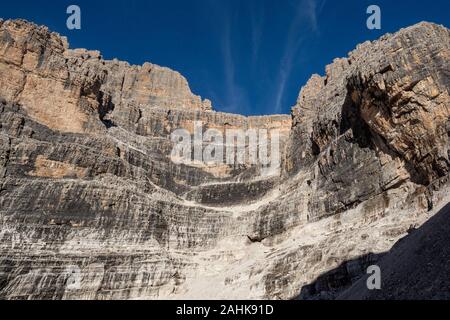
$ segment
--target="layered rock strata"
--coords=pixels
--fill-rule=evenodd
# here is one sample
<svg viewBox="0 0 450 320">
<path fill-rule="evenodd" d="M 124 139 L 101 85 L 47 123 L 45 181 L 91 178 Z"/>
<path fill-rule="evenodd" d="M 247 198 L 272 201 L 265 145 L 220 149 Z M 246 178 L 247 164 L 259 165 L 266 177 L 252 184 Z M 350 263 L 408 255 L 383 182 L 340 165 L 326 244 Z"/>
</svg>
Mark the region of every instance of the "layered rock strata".
<svg viewBox="0 0 450 320">
<path fill-rule="evenodd" d="M 450 72 L 449 68 L 450 38 L 448 28 L 428 23 L 421 23 L 375 41 L 361 44 L 345 58 L 336 60 L 328 66 L 324 78 L 315 74 L 302 90 L 290 116 L 245 117 L 212 111 L 210 102 L 192 94 L 185 78 L 173 71 L 151 64 L 132 66 L 124 62 L 103 60 L 99 52 L 69 49 L 66 39 L 47 29 L 22 20 L 0 21 L 0 272 L 0 297 L 4 299 L 135 299 L 194 298 L 249 299 L 332 298 L 360 278 L 368 264 L 373 264 L 413 227 L 419 227 L 449 201 Z M 281 170 L 277 175 L 265 176 L 260 163 L 231 164 L 173 163 L 171 133 L 180 127 L 192 133 L 197 122 L 203 123 L 203 130 L 212 129 L 224 132 L 228 129 L 277 129 L 281 138 Z"/>
</svg>

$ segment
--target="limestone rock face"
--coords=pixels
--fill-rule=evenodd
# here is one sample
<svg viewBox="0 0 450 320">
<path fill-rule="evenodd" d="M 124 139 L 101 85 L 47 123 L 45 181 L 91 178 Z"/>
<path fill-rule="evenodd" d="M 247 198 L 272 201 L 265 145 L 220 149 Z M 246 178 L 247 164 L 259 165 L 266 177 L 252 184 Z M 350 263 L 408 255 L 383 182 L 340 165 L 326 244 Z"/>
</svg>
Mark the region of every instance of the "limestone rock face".
<svg viewBox="0 0 450 320">
<path fill-rule="evenodd" d="M 297 104 L 293 109 L 292 163 L 294 168 L 312 164 L 317 167 L 319 175 L 312 178 L 312 185 L 318 187 L 314 192 L 319 199 L 312 204 L 318 211 L 312 215 L 332 214 L 357 204 L 371 196 L 399 186 L 408 181 L 426 185 L 438 178 L 448 176 L 449 156 L 447 125 L 450 114 L 449 81 L 448 75 L 450 46 L 448 29 L 426 23 L 422 23 L 391 35 L 387 35 L 377 41 L 360 45 L 344 59 L 337 59 L 326 68 L 326 76 L 322 77 L 315 75 L 301 91 Z"/>
<path fill-rule="evenodd" d="M 375 41 L 361 44 L 345 58 L 336 60 L 326 68 L 326 77 L 314 75 L 302 90 L 291 115 L 252 117 L 213 112 L 210 102 L 192 94 L 185 78 L 172 70 L 147 63 L 142 66 L 131 66 L 124 62 L 103 60 L 99 52 L 69 48 L 66 39 L 47 29 L 22 20 L 0 21 L 0 299 L 140 299 L 189 298 L 246 299 L 333 298 L 360 278 L 368 264 L 373 264 L 413 227 L 419 227 L 450 200 L 448 176 L 450 166 L 449 29 L 429 23 L 421 23 Z M 212 129 L 224 134 L 229 129 L 256 130 L 278 130 L 280 134 L 280 170 L 267 176 L 263 163 L 224 164 L 183 161 L 174 163 L 171 155 L 174 145 L 170 134 L 181 127 L 193 136 L 199 123 L 202 132 Z"/>
<path fill-rule="evenodd" d="M 2 74 L 0 94 L 6 100 L 24 105 L 28 113 L 42 123 L 64 132 L 81 132 L 98 130 L 100 120 L 117 106 L 120 112 L 124 105 L 129 105 L 137 110 L 142 105 L 148 108 L 184 108 L 194 110 L 211 110 L 211 103 L 192 94 L 185 78 L 178 73 L 169 69 L 150 64 L 139 66 L 131 66 L 124 62 L 102 60 L 99 52 L 81 49 L 69 50 L 67 40 L 54 33 L 49 32 L 46 27 L 39 27 L 21 20 L 3 21 L 0 31 L 0 40 L 2 59 L 0 66 Z"/>
</svg>

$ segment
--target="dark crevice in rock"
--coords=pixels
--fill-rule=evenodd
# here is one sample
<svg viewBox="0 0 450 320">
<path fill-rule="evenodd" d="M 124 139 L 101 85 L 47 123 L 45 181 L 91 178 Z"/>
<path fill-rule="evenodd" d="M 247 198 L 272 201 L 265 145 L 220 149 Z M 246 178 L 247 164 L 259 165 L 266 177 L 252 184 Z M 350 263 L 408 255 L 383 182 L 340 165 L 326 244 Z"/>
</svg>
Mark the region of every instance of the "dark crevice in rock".
<svg viewBox="0 0 450 320">
<path fill-rule="evenodd" d="M 114 111 L 115 107 L 115 106 L 110 96 L 101 91 L 100 90 L 98 96 L 97 100 L 99 103 L 99 107 L 98 111 L 100 120 L 105 126 L 108 129 L 112 128 L 117 126 L 112 119 L 109 118 L 110 114 Z"/>
<path fill-rule="evenodd" d="M 247 235 L 247 238 L 251 241 L 249 242 L 255 243 L 259 243 L 263 241 L 263 240 L 267 238 L 268 237 L 257 236 L 253 236 Z"/>
<path fill-rule="evenodd" d="M 139 124 L 143 116 L 141 108 L 138 108 L 137 111 L 138 115 L 137 116 L 137 120 L 136 118 L 135 124 Z"/>
<path fill-rule="evenodd" d="M 364 120 L 361 115 L 360 105 L 357 102 L 353 101 L 352 95 L 355 95 L 354 90 L 349 86 L 347 93 L 344 104 L 342 108 L 341 121 L 339 128 L 340 134 L 344 134 L 351 129 L 352 135 L 352 141 L 362 148 L 373 148 L 372 138 L 372 134 L 369 127 Z"/>
<path fill-rule="evenodd" d="M 379 73 L 382 74 L 384 74 L 391 71 L 391 72 L 395 70 L 394 69 L 392 65 L 390 64 L 389 64 L 386 66 L 381 70 L 380 71 Z"/>
<path fill-rule="evenodd" d="M 320 155 L 321 151 L 319 146 L 311 137 L 311 146 L 312 154 L 313 156 L 317 156 Z"/>
</svg>

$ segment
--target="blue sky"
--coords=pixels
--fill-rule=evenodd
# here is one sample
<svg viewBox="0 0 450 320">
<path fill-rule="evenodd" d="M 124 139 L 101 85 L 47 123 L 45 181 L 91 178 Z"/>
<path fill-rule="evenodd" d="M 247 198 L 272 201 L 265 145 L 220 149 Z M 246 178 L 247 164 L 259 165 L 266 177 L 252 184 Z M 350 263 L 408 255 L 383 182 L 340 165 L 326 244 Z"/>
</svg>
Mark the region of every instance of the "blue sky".
<svg viewBox="0 0 450 320">
<path fill-rule="evenodd" d="M 52 30 L 67 36 L 72 48 L 79 47 L 100 50 L 106 59 L 118 58 L 137 65 L 147 61 L 177 70 L 187 78 L 193 92 L 213 101 L 214 110 L 252 115 L 280 113 L 289 113 L 296 100 L 300 89 L 313 73 L 323 74 L 325 66 L 337 57 L 343 57 L 359 43 L 375 39 L 388 32 L 394 32 L 403 27 L 425 20 L 449 26 L 450 0 L 421 1 L 415 0 L 384 0 L 380 1 L 350 0 L 140 0 L 89 1 L 79 0 L 43 0 L 39 1 L 20 0 L 16 1 L 1 1 L 0 18 L 24 18 L 39 24 L 45 24 Z M 366 8 L 373 3 L 380 6 L 382 14 L 382 30 L 370 30 L 366 28 Z M 70 31 L 66 27 L 66 8 L 72 4 L 80 5 L 82 14 L 82 29 Z"/>
</svg>

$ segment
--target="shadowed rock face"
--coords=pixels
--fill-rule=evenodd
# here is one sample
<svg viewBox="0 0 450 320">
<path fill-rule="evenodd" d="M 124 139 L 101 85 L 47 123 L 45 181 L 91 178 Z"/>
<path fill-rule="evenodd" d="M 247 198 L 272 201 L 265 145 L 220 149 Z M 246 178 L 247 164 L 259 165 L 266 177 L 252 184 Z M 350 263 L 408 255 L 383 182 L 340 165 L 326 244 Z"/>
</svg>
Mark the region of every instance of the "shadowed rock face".
<svg viewBox="0 0 450 320">
<path fill-rule="evenodd" d="M 357 47 L 347 58 L 335 60 L 326 70 L 326 77 L 314 75 L 301 92 L 291 116 L 246 117 L 212 111 L 210 102 L 192 94 L 186 81 L 179 73 L 151 64 L 132 66 L 120 61 L 105 61 L 98 52 L 69 49 L 65 38 L 26 21 L 0 21 L 0 211 L 0 299 L 159 299 L 163 298 L 282 299 L 297 297 L 302 289 L 320 276 L 359 257 L 385 252 L 413 226 L 419 226 L 449 200 L 450 72 L 449 68 L 450 38 L 448 28 L 428 23 L 422 23 Z M 224 132 L 228 129 L 278 129 L 281 137 L 281 172 L 270 177 L 264 176 L 261 164 L 217 165 L 174 163 L 169 159 L 173 146 L 170 136 L 175 129 L 184 128 L 192 133 L 196 121 L 202 121 L 203 130 L 214 129 Z M 356 277 L 325 277 L 314 294 L 348 284 Z"/>
<path fill-rule="evenodd" d="M 384 270 L 381 284 L 382 290 L 375 290 L 369 291 L 365 289 L 367 276 L 357 282 L 338 296 L 337 299 L 404 299 L 408 300 L 423 299 L 435 300 L 440 299 L 450 299 L 450 280 L 448 276 L 450 271 L 450 249 L 448 245 L 450 238 L 449 225 L 450 219 L 450 202 L 432 218 L 418 229 L 411 230 L 410 234 L 397 243 L 379 262 L 380 268 Z"/>
</svg>

